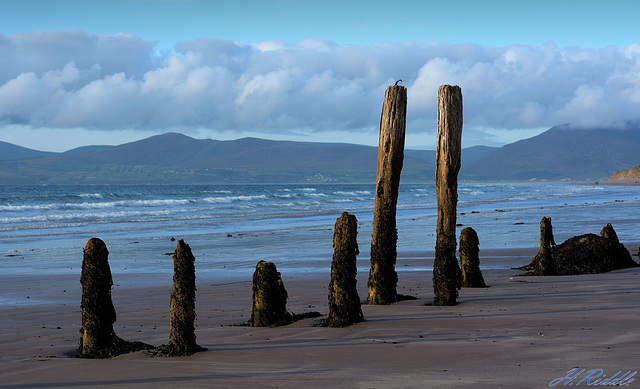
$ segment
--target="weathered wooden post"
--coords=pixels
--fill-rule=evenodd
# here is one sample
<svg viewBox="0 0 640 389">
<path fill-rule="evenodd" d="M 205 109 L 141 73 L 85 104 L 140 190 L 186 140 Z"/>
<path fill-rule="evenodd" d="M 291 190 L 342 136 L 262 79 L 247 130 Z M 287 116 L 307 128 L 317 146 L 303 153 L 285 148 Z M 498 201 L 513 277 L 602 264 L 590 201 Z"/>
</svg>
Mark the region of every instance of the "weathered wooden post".
<svg viewBox="0 0 640 389">
<path fill-rule="evenodd" d="M 179 240 L 173 256 L 174 267 L 173 286 L 170 300 L 171 304 L 170 319 L 170 336 L 167 354 L 173 356 L 187 356 L 205 349 L 196 344 L 196 340 L 194 322 L 196 317 L 195 308 L 196 279 L 195 272 L 195 258 L 188 244 L 187 245 L 183 239 Z"/>
<path fill-rule="evenodd" d="M 381 115 L 378 153 L 376 186 L 371 249 L 371 264 L 368 282 L 368 304 L 390 304 L 397 301 L 397 274 L 395 269 L 397 250 L 396 210 L 400 177 L 403 164 L 406 120 L 407 91 L 405 87 L 397 85 L 387 87 Z"/>
<path fill-rule="evenodd" d="M 434 305 L 453 305 L 457 303 L 458 290 L 461 285 L 461 272 L 456 259 L 456 239 L 457 177 L 461 164 L 461 145 L 463 118 L 462 94 L 459 86 L 441 85 L 438 92 L 437 127 L 436 187 L 438 213 L 437 218 L 437 232 L 433 274 L 434 300 Z"/>
<path fill-rule="evenodd" d="M 248 325 L 256 327 L 266 327 L 291 323 L 294 319 L 292 314 L 287 311 L 286 306 L 286 302 L 288 298 L 288 294 L 285 288 L 280 275 L 274 263 L 261 260 L 257 265 L 253 277 L 253 282 L 252 313 Z"/>
<path fill-rule="evenodd" d="M 111 296 L 112 276 L 108 260 L 109 253 L 105 244 L 100 238 L 90 238 L 84 249 L 80 282 L 82 286 L 81 308 L 82 312 L 82 327 L 80 331 L 82 335 L 79 342 L 78 357 L 91 358 L 109 358 L 124 353 L 150 348 L 152 346 L 139 342 L 127 342 L 118 337 L 114 332 L 113 325 L 116 321 L 116 313 Z"/>
<path fill-rule="evenodd" d="M 359 252 L 357 240 L 357 220 L 355 216 L 345 212 L 337 220 L 335 224 L 333 243 L 334 251 L 331 269 L 331 280 L 329 286 L 329 313 L 326 324 L 331 327 L 343 327 L 364 321 L 360 300 L 356 287 L 357 283 L 356 277 L 357 273 L 357 256 Z"/>
<path fill-rule="evenodd" d="M 476 232 L 472 227 L 468 227 L 461 230 L 459 252 L 462 271 L 462 287 L 486 287 L 479 265 L 479 240 Z"/>
<path fill-rule="evenodd" d="M 555 275 L 557 273 L 550 246 L 555 245 L 552 228 L 551 219 L 550 217 L 542 217 L 540 225 L 540 247 L 538 255 L 539 259 L 538 264 L 537 274 L 545 276 L 548 275 Z"/>
</svg>

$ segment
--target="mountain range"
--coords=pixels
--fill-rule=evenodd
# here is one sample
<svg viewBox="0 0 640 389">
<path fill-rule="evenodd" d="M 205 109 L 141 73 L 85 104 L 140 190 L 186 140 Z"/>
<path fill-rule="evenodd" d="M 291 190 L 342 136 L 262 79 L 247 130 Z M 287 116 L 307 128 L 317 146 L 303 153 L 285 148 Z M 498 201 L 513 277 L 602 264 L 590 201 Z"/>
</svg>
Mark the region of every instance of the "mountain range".
<svg viewBox="0 0 640 389">
<path fill-rule="evenodd" d="M 461 178 L 469 180 L 503 180 L 512 181 L 538 179 L 555 180 L 569 179 L 574 180 L 604 180 L 617 170 L 627 169 L 640 164 L 640 127 L 634 125 L 624 129 L 579 129 L 566 125 L 554 127 L 534 137 L 522 140 L 503 146 L 461 170 Z"/>
<path fill-rule="evenodd" d="M 87 146 L 60 153 L 40 152 L 0 141 L 0 184 L 36 184 L 167 183 L 182 184 L 207 183 L 309 183 L 314 182 L 373 183 L 376 175 L 377 147 L 340 143 L 321 143 L 278 141 L 250 138 L 227 141 L 196 139 L 177 133 L 168 133 L 116 146 Z M 537 136 L 500 147 L 476 146 L 462 150 L 462 168 L 459 175 L 460 180 L 497 181 L 548 180 L 604 180 L 614 172 L 640 164 L 640 128 L 632 128 L 624 130 L 606 129 L 593 130 L 577 129 L 566 126 L 556 126 Z M 423 182 L 434 181 L 436 151 L 406 149 L 402 175 L 403 182 Z"/>
</svg>

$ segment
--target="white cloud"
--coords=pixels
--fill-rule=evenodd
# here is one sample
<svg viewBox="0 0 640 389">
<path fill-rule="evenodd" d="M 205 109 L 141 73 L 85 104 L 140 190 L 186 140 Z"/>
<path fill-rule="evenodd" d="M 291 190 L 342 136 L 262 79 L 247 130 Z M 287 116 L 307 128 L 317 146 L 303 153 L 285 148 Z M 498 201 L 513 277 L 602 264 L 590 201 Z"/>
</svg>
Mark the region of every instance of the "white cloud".
<svg viewBox="0 0 640 389">
<path fill-rule="evenodd" d="M 380 43 L 368 46 L 340 45 L 314 38 L 293 44 L 277 41 L 267 41 L 251 45 L 212 39 L 203 39 L 176 45 L 176 55 L 165 58 L 153 56 L 154 43 L 129 35 L 99 36 L 76 30 L 0 35 L 0 123 L 6 125 L 27 125 L 32 127 L 154 131 L 210 129 L 214 131 L 271 135 L 294 133 L 376 132 L 385 88 L 400 78 L 408 89 L 408 131 L 414 134 L 435 131 L 436 91 L 441 84 L 459 84 L 463 90 L 465 127 L 479 136 L 489 127 L 493 131 L 537 129 L 564 123 L 597 126 L 640 120 L 640 45 L 621 48 L 611 46 L 603 49 L 561 48 L 550 42 L 542 46 L 518 45 L 501 48 L 471 44 L 459 45 L 429 42 Z"/>
</svg>

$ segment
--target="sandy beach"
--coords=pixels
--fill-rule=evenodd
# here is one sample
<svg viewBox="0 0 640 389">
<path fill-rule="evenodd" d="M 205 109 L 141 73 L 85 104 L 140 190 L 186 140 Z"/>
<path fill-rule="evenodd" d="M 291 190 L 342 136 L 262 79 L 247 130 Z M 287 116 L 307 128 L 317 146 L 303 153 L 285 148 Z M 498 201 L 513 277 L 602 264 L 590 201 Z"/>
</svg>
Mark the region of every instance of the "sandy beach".
<svg viewBox="0 0 640 389">
<path fill-rule="evenodd" d="M 67 275 L 43 276 L 1 276 L 4 293 L 15 301 L 3 304 L 0 314 L 0 388 L 126 387 L 289 388 L 415 388 L 438 387 L 545 387 L 574 368 L 586 369 L 573 383 L 577 383 L 592 370 L 602 369 L 601 378 L 640 370 L 640 309 L 640 267 L 603 274 L 555 277 L 520 277 L 518 270 L 483 270 L 488 288 L 460 290 L 459 305 L 451 307 L 429 306 L 433 296 L 430 271 L 401 271 L 398 291 L 418 298 L 386 306 L 362 306 L 366 321 L 345 329 L 314 327 L 315 318 L 276 328 L 253 328 L 244 326 L 251 309 L 251 278 L 224 281 L 209 273 L 198 277 L 196 336 L 199 344 L 209 350 L 182 358 L 152 357 L 141 351 L 107 360 L 73 359 L 79 336 L 81 291 L 78 277 Z M 165 274 L 114 274 L 113 301 L 119 318 L 114 327 L 119 337 L 160 345 L 168 342 L 171 278 Z M 329 273 L 311 272 L 281 276 L 289 293 L 288 308 L 295 313 L 318 311 L 326 315 Z M 481 258 L 510 258 L 526 265 L 537 249 L 480 251 Z M 361 299 L 366 297 L 366 274 L 357 275 Z M 398 258 L 399 267 L 407 259 Z M 570 382 L 560 380 L 557 387 Z M 639 379 L 628 386 L 640 385 Z M 361 255 L 358 262 L 368 260 Z"/>
</svg>

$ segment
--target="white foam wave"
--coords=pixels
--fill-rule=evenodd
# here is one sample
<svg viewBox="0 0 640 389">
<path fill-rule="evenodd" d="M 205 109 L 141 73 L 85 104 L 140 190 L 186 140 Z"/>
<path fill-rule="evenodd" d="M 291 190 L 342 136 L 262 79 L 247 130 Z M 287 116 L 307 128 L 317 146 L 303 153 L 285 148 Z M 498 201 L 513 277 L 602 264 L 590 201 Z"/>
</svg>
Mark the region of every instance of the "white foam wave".
<svg viewBox="0 0 640 389">
<path fill-rule="evenodd" d="M 94 194 L 88 193 L 86 194 L 82 194 L 76 195 L 77 197 L 84 198 L 102 199 L 104 198 L 102 194 L 98 193 L 92 193 Z"/>
<path fill-rule="evenodd" d="M 324 193 L 305 193 L 304 196 L 313 197 L 328 197 L 328 195 Z"/>
</svg>

